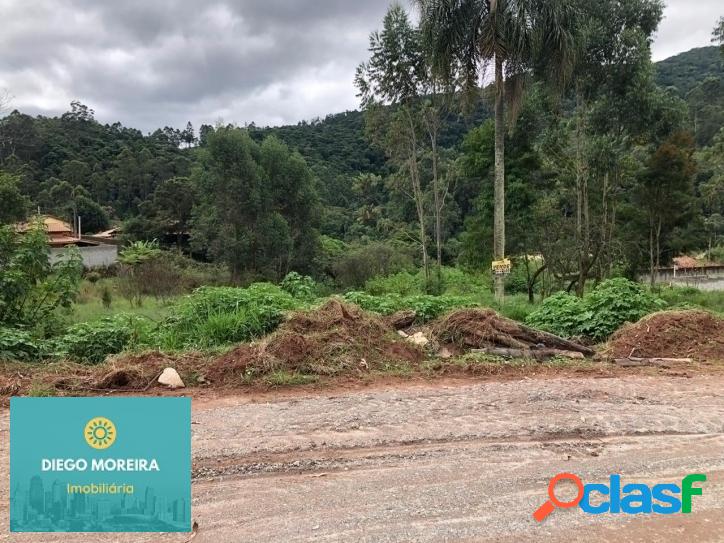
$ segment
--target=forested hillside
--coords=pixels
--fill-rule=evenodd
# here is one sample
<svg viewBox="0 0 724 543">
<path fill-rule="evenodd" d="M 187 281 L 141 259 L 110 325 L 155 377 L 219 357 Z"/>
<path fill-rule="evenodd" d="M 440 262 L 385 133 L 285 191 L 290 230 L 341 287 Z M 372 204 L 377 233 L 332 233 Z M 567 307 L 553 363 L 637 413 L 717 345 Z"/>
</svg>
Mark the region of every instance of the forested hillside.
<svg viewBox="0 0 724 543">
<path fill-rule="evenodd" d="M 406 135 L 393 130 L 401 105 L 393 103 L 280 127 L 187 126 L 182 130 L 165 127 L 147 135 L 119 124 L 101 125 L 90 108 L 77 101 L 60 117 L 34 117 L 12 110 L 0 122 L 0 191 L 3 195 L 2 221 L 22 220 L 36 210 L 66 218 L 81 215 L 86 233 L 121 224 L 125 240 L 156 239 L 169 246 L 177 244 L 195 257 L 229 264 L 238 279 L 264 277 L 277 279 L 294 269 L 341 283 L 359 284 L 372 275 L 420 264 L 420 240 L 426 238 L 431 261 L 485 268 L 491 260 L 493 134 L 491 101 L 487 91 L 463 108 L 458 97 L 418 97 L 416 108 L 433 107 L 438 125 L 433 148 L 421 117 L 416 166 L 420 181 L 417 200 L 407 178 L 409 161 L 401 154 Z M 506 133 L 508 251 L 513 255 L 543 253 L 550 271 L 566 286 L 587 277 L 605 277 L 614 270 L 631 275 L 683 252 L 713 250 L 722 240 L 724 86 L 719 48 L 704 46 L 662 61 L 652 68 L 644 56 L 636 74 L 622 74 L 617 82 L 590 71 L 590 84 L 610 85 L 608 92 L 588 93 L 583 110 L 572 91 L 554 100 L 542 84 L 530 86 L 516 120 Z M 586 155 L 589 186 L 584 210 L 572 157 Z M 572 217 L 578 212 L 586 214 L 588 256 L 577 255 L 575 240 L 582 232 Z M 626 77 L 640 87 L 634 92 L 626 86 Z M 574 144 L 577 132 L 585 147 Z"/>
<path fill-rule="evenodd" d="M 684 97 L 695 87 L 706 79 L 711 77 L 719 79 L 724 77 L 724 61 L 718 47 L 713 46 L 692 49 L 688 51 L 668 58 L 655 64 L 655 76 L 657 84 L 662 87 L 675 87 L 680 95 Z"/>
</svg>

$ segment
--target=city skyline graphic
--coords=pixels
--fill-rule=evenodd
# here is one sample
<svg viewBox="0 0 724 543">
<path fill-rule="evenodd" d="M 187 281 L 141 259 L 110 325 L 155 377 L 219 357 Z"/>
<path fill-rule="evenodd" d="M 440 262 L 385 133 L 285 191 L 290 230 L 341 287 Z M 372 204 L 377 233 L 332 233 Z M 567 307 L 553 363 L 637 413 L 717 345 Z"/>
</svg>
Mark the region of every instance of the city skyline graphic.
<svg viewBox="0 0 724 543">
<path fill-rule="evenodd" d="M 36 531 L 41 532 L 64 531 L 92 532 L 125 531 L 187 531 L 189 522 L 190 506 L 185 497 L 159 495 L 153 487 L 147 486 L 141 490 L 135 487 L 133 493 L 103 494 L 68 493 L 68 481 L 34 475 L 26 485 L 18 484 L 10 491 L 10 531 Z"/>
</svg>

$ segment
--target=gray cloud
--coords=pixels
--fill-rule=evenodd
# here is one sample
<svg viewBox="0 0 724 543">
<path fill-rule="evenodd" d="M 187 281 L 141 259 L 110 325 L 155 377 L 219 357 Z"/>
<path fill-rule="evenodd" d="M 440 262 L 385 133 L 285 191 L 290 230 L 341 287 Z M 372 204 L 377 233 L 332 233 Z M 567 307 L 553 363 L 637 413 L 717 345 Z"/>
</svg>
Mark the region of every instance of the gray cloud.
<svg viewBox="0 0 724 543">
<path fill-rule="evenodd" d="M 66 110 L 70 101 L 77 98 L 96 110 L 96 117 L 103 122 L 119 121 L 148 131 L 163 125 L 182 127 L 189 119 L 196 125 L 222 120 L 241 124 L 253 121 L 259 125 L 291 123 L 357 107 L 352 81 L 356 64 L 367 57 L 368 33 L 378 27 L 390 0 L 223 0 L 208 2 L 185 0 L 125 0 L 119 3 L 91 0 L 0 0 L 0 20 L 4 21 L 0 39 L 0 85 L 14 94 L 13 106 L 30 113 L 57 114 Z M 718 0 L 700 0 L 695 5 L 685 0 L 671 0 L 653 49 L 657 59 L 697 46 L 706 45 L 718 14 Z"/>
<path fill-rule="evenodd" d="M 712 31 L 720 16 L 724 16 L 724 6 L 720 0 L 665 0 L 667 4 L 664 13 L 664 18 L 660 24 L 652 50 L 653 59 L 657 61 L 687 50 L 696 47 L 711 45 L 711 39 Z"/>
</svg>

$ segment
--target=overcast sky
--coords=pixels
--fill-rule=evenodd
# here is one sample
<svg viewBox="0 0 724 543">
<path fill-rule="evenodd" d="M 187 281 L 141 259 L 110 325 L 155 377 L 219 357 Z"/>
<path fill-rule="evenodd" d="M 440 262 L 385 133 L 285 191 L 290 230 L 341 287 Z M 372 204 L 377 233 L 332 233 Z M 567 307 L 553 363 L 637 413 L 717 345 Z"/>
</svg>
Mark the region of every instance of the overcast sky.
<svg viewBox="0 0 724 543">
<path fill-rule="evenodd" d="M 0 89 L 5 88 L 14 96 L 12 106 L 27 113 L 53 115 L 66 111 L 71 100 L 78 99 L 95 110 L 100 122 L 118 122 L 147 131 L 166 125 L 181 127 L 190 119 L 197 129 L 200 123 L 229 122 L 277 126 L 358 107 L 353 81 L 355 66 L 367 56 L 368 33 L 378 27 L 390 0 L 226 0 L 202 2 L 195 0 L 0 0 Z M 721 0 L 669 0 L 653 49 L 655 61 L 692 48 L 710 44 L 711 30 L 724 9 Z"/>
</svg>

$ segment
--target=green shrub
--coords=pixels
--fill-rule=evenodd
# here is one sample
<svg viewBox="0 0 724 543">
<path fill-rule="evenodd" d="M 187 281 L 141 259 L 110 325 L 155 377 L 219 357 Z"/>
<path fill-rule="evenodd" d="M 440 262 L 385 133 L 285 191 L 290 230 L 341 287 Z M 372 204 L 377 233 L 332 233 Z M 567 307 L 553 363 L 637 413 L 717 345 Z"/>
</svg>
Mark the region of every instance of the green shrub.
<svg viewBox="0 0 724 543">
<path fill-rule="evenodd" d="M 280 285 L 281 289 L 285 291 L 295 298 L 306 300 L 314 298 L 316 291 L 316 283 L 310 276 L 303 276 L 296 272 L 292 271 L 287 274 L 281 282 Z"/>
<path fill-rule="evenodd" d="M 57 310 L 70 308 L 78 293 L 82 272 L 82 258 L 77 248 L 70 247 L 65 250 L 62 259 L 52 264 L 49 258 L 48 236 L 41 222 L 37 222 L 24 233 L 19 233 L 14 226 L 0 226 L 0 325 L 12 328 L 17 327 L 39 327 L 52 330 L 57 316 Z"/>
<path fill-rule="evenodd" d="M 529 314 L 537 307 L 527 301 L 527 296 L 518 294 L 520 295 L 510 295 L 506 296 L 504 304 L 502 306 L 498 304 L 490 304 L 493 308 L 502 315 L 508 318 L 521 322 L 525 322 Z"/>
<path fill-rule="evenodd" d="M 177 290 L 184 293 L 188 293 L 202 286 L 221 286 L 230 284 L 230 274 L 228 269 L 224 265 L 197 261 L 192 258 L 175 251 L 164 251 L 163 258 L 178 271 L 180 283 Z"/>
<path fill-rule="evenodd" d="M 105 309 L 110 309 L 112 304 L 113 299 L 110 287 L 105 283 L 101 288 L 101 300 L 102 304 Z"/>
<path fill-rule="evenodd" d="M 188 319 L 193 320 L 204 319 L 213 314 L 233 312 L 241 307 L 247 307 L 253 305 L 260 305 L 278 307 L 282 309 L 290 309 L 295 307 L 296 303 L 292 296 L 277 286 L 270 283 L 254 283 L 247 288 L 229 287 L 201 287 L 195 290 L 191 294 L 181 298 L 174 308 L 174 312 L 178 320 Z"/>
<path fill-rule="evenodd" d="M 256 283 L 247 288 L 225 287 L 202 287 L 181 299 L 173 308 L 172 315 L 165 320 L 160 327 L 159 346 L 174 349 L 197 347 L 205 348 L 249 340 L 270 333 L 280 324 L 284 316 L 284 311 L 298 307 L 301 303 L 279 287 L 269 283 Z"/>
<path fill-rule="evenodd" d="M 118 270 L 118 285 L 120 293 L 133 304 L 140 306 L 144 297 L 151 296 L 164 299 L 184 293 L 188 293 L 203 285 L 212 286 L 228 284 L 230 278 L 228 270 L 221 265 L 198 262 L 176 251 L 161 250 L 156 242 L 144 242 L 140 241 L 132 244 L 123 250 L 119 258 L 121 263 Z"/>
<path fill-rule="evenodd" d="M 443 286 L 445 294 L 454 295 L 472 295 L 479 296 L 483 298 L 491 298 L 492 289 L 491 291 L 492 283 L 490 272 L 475 272 L 455 267 L 443 267 Z"/>
<path fill-rule="evenodd" d="M 90 271 L 86 273 L 85 272 L 84 278 L 89 282 L 93 284 L 97 282 L 101 279 L 101 274 L 96 271 Z"/>
<path fill-rule="evenodd" d="M 460 296 L 454 296 L 444 295 L 440 296 L 423 295 L 408 297 L 403 300 L 403 307 L 416 311 L 416 322 L 423 323 L 429 321 L 455 308 L 469 307 L 477 305 L 471 299 Z"/>
<path fill-rule="evenodd" d="M 283 317 L 281 312 L 273 310 L 264 311 L 260 308 L 247 308 L 228 313 L 210 314 L 207 319 L 199 324 L 191 338 L 193 345 L 203 348 L 207 348 L 232 343 L 247 341 L 256 337 L 262 336 L 274 330 L 280 323 Z"/>
<path fill-rule="evenodd" d="M 133 266 L 156 258 L 162 255 L 162 251 L 157 240 L 150 241 L 136 241 L 131 243 L 120 251 L 118 257 L 119 262 L 126 265 Z"/>
<path fill-rule="evenodd" d="M 158 254 L 138 261 L 131 265 L 122 264 L 119 269 L 117 283 L 119 291 L 133 305 L 141 306 L 144 296 L 153 296 L 159 299 L 165 299 L 181 293 L 182 283 L 181 271 L 159 250 Z"/>
<path fill-rule="evenodd" d="M 413 268 L 413 249 L 405 244 L 378 241 L 364 245 L 352 246 L 333 263 L 332 270 L 337 282 L 344 287 L 361 287 L 371 278 L 382 275 L 388 275 Z"/>
<path fill-rule="evenodd" d="M 24 361 L 37 359 L 41 352 L 41 345 L 32 337 L 30 333 L 24 330 L 0 327 L 0 360 L 17 360 Z"/>
<path fill-rule="evenodd" d="M 586 316 L 583 299 L 565 292 L 558 292 L 547 298 L 534 310 L 527 316 L 526 323 L 537 328 L 551 332 L 562 336 L 569 337 L 579 334 L 582 323 Z"/>
<path fill-rule="evenodd" d="M 76 324 L 68 328 L 65 334 L 56 341 L 56 351 L 58 355 L 74 359 L 87 364 L 97 364 L 103 362 L 108 355 L 119 353 L 134 345 L 146 344 L 150 333 L 151 323 L 147 320 L 135 315 L 117 314 L 112 317 L 108 317 L 95 321 Z"/>
<path fill-rule="evenodd" d="M 546 299 L 527 317 L 526 322 L 531 325 L 564 336 L 583 336 L 598 341 L 605 339 L 626 322 L 635 322 L 645 315 L 663 307 L 666 303 L 651 294 L 641 285 L 623 278 L 613 278 L 603 282 L 581 299 L 566 293 L 558 293 Z"/>
<path fill-rule="evenodd" d="M 411 273 L 407 271 L 403 271 L 390 275 L 373 277 L 366 282 L 364 288 L 364 292 L 374 295 L 382 295 L 395 294 L 404 296 L 414 294 L 422 293 L 423 289 L 423 275 L 420 273 Z"/>
<path fill-rule="evenodd" d="M 604 281 L 591 292 L 584 297 L 585 313 L 580 330 L 581 335 L 597 340 L 605 339 L 626 322 L 636 322 L 645 315 L 660 309 L 666 305 L 664 301 L 647 292 L 642 285 L 623 278 L 615 278 Z"/>
<path fill-rule="evenodd" d="M 512 266 L 511 273 L 505 277 L 505 290 L 509 293 L 523 293 L 527 294 L 528 290 L 528 274 L 532 275 L 544 264 L 542 259 L 528 258 L 528 269 L 526 269 L 525 257 L 517 257 L 512 260 Z M 540 276 L 534 287 L 534 292 L 540 292 Z"/>
<path fill-rule="evenodd" d="M 379 296 L 372 295 L 365 292 L 357 291 L 351 291 L 344 294 L 344 299 L 349 302 L 353 303 L 365 310 L 383 315 L 389 315 L 402 308 L 402 297 L 395 294 L 390 294 Z"/>
<path fill-rule="evenodd" d="M 318 271 L 321 275 L 331 278 L 335 274 L 334 269 L 338 260 L 340 260 L 349 250 L 349 245 L 343 241 L 326 235 L 320 235 L 319 240 L 320 244 L 319 249 L 313 261 L 313 268 Z"/>
</svg>

